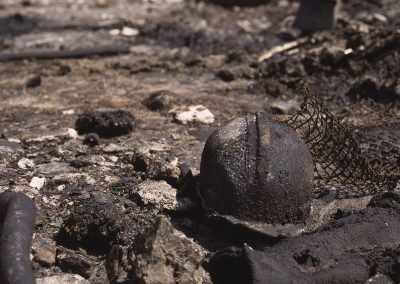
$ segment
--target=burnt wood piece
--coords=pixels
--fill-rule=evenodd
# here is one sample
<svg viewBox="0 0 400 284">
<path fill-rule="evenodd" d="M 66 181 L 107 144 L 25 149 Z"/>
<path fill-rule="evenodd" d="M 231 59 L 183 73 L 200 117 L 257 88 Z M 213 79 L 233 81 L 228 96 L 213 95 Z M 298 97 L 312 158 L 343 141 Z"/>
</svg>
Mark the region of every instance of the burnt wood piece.
<svg viewBox="0 0 400 284">
<path fill-rule="evenodd" d="M 0 194 L 0 283 L 5 284 L 34 284 L 35 280 L 32 269 L 31 261 L 29 257 L 30 253 L 32 238 L 35 222 L 36 209 L 34 204 L 30 198 L 21 192 L 15 192 L 7 191 Z"/>
<path fill-rule="evenodd" d="M 16 52 L 4 52 L 0 53 L 0 61 L 24 60 L 27 59 L 61 59 L 80 58 L 92 56 L 109 56 L 121 54 L 126 54 L 130 52 L 129 46 L 114 46 L 110 45 L 108 46 L 86 47 L 77 48 L 70 50 L 32 50 Z"/>
<path fill-rule="evenodd" d="M 294 27 L 299 29 L 304 32 L 312 32 L 320 30 L 328 30 L 333 29 L 336 23 L 338 11 L 340 6 L 340 0 L 301 0 L 300 8 L 299 9 L 294 23 Z"/>
</svg>

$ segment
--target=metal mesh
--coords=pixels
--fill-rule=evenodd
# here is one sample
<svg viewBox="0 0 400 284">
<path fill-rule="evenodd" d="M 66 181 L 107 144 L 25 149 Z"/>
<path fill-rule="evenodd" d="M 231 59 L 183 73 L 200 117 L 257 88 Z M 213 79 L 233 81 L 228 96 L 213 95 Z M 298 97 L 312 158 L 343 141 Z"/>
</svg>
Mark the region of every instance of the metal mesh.
<svg viewBox="0 0 400 284">
<path fill-rule="evenodd" d="M 298 94 L 304 97 L 304 101 L 299 111 L 287 120 L 287 123 L 300 135 L 307 145 L 313 157 L 315 163 L 316 179 L 316 190 L 320 191 L 330 188 L 334 188 L 337 192 L 339 197 L 353 197 L 366 195 L 393 189 L 396 185 L 400 177 L 398 168 L 384 166 L 380 166 L 385 163 L 371 163 L 362 152 L 352 133 L 345 128 L 340 123 L 328 110 L 322 103 L 306 86 L 302 86 L 297 90 Z"/>
</svg>

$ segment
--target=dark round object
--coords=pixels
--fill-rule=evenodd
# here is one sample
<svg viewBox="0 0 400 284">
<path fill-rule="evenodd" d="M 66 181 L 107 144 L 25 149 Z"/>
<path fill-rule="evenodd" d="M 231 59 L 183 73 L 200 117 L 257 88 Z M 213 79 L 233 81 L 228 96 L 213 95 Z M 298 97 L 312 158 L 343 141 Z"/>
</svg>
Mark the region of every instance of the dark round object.
<svg viewBox="0 0 400 284">
<path fill-rule="evenodd" d="M 41 85 L 42 81 L 40 76 L 36 74 L 33 74 L 28 77 L 26 81 L 26 87 L 29 88 L 33 88 L 37 87 Z"/>
<path fill-rule="evenodd" d="M 313 190 L 313 179 L 314 167 L 311 155 L 305 144 L 297 134 L 284 123 L 273 120 L 263 113 L 257 114 L 235 119 L 211 134 L 207 141 L 202 154 L 200 177 L 200 194 L 207 209 L 222 215 L 229 215 L 243 221 L 258 221 L 276 224 L 298 223 L 305 220 L 308 216 L 310 207 L 309 200 Z"/>
<path fill-rule="evenodd" d="M 96 146 L 100 144 L 100 140 L 99 136 L 95 133 L 88 133 L 90 134 L 86 135 L 83 141 L 83 144 L 88 145 L 90 147 L 92 147 Z"/>
</svg>

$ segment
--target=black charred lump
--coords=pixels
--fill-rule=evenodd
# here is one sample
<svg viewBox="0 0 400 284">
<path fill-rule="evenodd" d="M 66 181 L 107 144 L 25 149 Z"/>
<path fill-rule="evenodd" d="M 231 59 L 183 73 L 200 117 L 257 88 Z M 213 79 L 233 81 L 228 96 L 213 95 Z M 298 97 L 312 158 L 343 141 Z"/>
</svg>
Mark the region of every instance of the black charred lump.
<svg viewBox="0 0 400 284">
<path fill-rule="evenodd" d="M 273 120 L 263 113 L 257 114 L 235 119 L 211 134 L 207 141 L 202 154 L 200 177 L 200 194 L 203 200 L 205 208 L 209 211 L 231 216 L 240 220 L 262 222 L 275 224 L 300 223 L 308 217 L 310 208 L 309 200 L 313 190 L 313 174 L 314 168 L 311 155 L 305 144 L 297 134 L 284 123 Z"/>
<path fill-rule="evenodd" d="M 124 135 L 129 133 L 133 131 L 135 122 L 133 116 L 130 112 L 122 110 L 116 110 L 118 111 L 102 112 L 98 112 L 90 111 L 80 114 L 75 124 L 75 128 L 79 134 L 94 133 L 98 134 L 101 137 L 114 137 Z"/>
</svg>

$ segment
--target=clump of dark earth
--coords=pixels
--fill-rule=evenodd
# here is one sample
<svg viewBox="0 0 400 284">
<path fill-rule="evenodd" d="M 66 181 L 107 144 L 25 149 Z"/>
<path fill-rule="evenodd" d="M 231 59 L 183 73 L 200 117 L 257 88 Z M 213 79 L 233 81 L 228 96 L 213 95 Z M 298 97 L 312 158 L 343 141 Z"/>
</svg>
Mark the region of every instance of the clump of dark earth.
<svg viewBox="0 0 400 284">
<path fill-rule="evenodd" d="M 32 74 L 34 75 L 30 75 L 26 80 L 25 86 L 28 88 L 34 88 L 40 86 L 42 82 L 41 78 L 42 77 L 36 74 Z"/>
<path fill-rule="evenodd" d="M 90 133 L 86 135 L 83 141 L 83 144 L 88 145 L 90 147 L 92 147 L 100 145 L 100 138 L 98 134 L 96 133 Z"/>
<path fill-rule="evenodd" d="M 79 134 L 95 133 L 104 138 L 119 136 L 127 134 L 134 130 L 135 122 L 133 115 L 129 111 L 119 110 L 118 111 L 102 112 L 98 112 L 90 111 L 80 114 L 75 124 L 75 128 Z"/>
<path fill-rule="evenodd" d="M 144 102 L 147 108 L 153 111 L 161 111 L 166 110 L 171 106 L 175 96 L 175 94 L 169 91 L 161 90 L 163 91 L 157 91 L 149 95 L 149 96 Z"/>
<path fill-rule="evenodd" d="M 399 231 L 399 213 L 389 208 L 380 208 L 370 207 L 363 210 L 331 222 L 321 227 L 311 234 L 283 241 L 274 246 L 260 251 L 256 251 L 245 245 L 241 253 L 223 251 L 221 256 L 217 255 L 211 260 L 209 270 L 215 283 L 222 283 L 231 277 L 226 272 L 237 267 L 237 263 L 241 263 L 239 266 L 242 271 L 248 267 L 252 270 L 244 283 L 292 283 L 293 279 L 301 283 L 363 283 L 378 272 L 390 276 L 395 282 L 399 277 L 398 263 L 396 260 L 397 254 L 395 250 L 400 244 Z M 223 270 L 218 268 L 227 263 L 232 264 Z"/>
<path fill-rule="evenodd" d="M 81 247 L 91 254 L 97 255 L 106 254 L 112 246 L 117 244 L 126 245 L 131 244 L 135 236 L 142 230 L 144 225 L 150 223 L 156 211 L 141 209 L 132 201 L 119 197 L 95 192 L 91 194 L 92 199 L 75 205 L 70 216 L 63 225 L 58 236 L 58 243 L 68 248 L 74 248 Z"/>
<path fill-rule="evenodd" d="M 305 221 L 309 213 L 309 200 L 313 191 L 313 163 L 311 155 L 304 143 L 296 133 L 284 123 L 273 120 L 263 113 L 257 114 L 235 119 L 214 132 L 207 141 L 202 154 L 200 177 L 200 192 L 206 208 L 222 215 L 229 215 L 242 220 L 262 221 L 277 224 L 282 224 Z"/>
<path fill-rule="evenodd" d="M 396 100 L 400 100 L 400 83 L 398 80 L 388 81 L 381 85 L 377 79 L 372 77 L 367 77 L 361 81 L 354 84 L 351 89 L 347 92 L 347 96 L 348 96 L 354 101 L 362 99 L 371 99 L 377 102 L 384 102 L 388 103 L 392 102 Z"/>
</svg>

